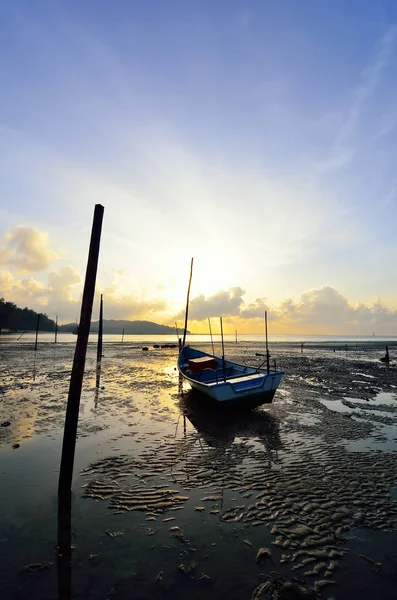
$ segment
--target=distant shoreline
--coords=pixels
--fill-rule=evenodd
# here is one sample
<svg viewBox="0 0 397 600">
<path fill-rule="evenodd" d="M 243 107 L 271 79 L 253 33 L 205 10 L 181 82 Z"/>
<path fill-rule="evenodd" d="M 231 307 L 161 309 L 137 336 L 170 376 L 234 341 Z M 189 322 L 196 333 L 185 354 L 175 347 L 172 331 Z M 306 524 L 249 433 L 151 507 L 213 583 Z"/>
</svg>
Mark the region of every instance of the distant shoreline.
<svg viewBox="0 0 397 600">
<path fill-rule="evenodd" d="M 386 336 L 344 335 L 329 335 L 269 334 L 269 344 L 288 344 L 299 346 L 303 343 L 303 348 L 316 345 L 323 346 L 334 346 L 338 348 L 347 344 L 350 349 L 356 346 L 383 346 L 388 345 L 393 346 L 397 345 L 397 336 L 390 335 Z M 176 333 L 158 334 L 151 333 L 125 334 L 123 339 L 121 333 L 104 333 L 103 337 L 104 343 L 121 343 L 124 338 L 124 344 L 134 343 L 147 345 L 154 344 L 176 344 L 178 339 Z M 35 331 L 17 332 L 8 332 L 2 331 L 0 338 L 0 343 L 16 343 L 21 344 L 35 342 Z M 238 344 L 261 345 L 265 342 L 265 334 L 240 334 L 238 338 Z M 187 343 L 196 344 L 211 344 L 210 334 L 197 334 L 187 334 L 186 339 Z M 67 332 L 58 332 L 58 343 L 75 343 L 78 336 Z M 54 343 L 54 332 L 45 332 L 39 331 L 38 339 L 39 343 Z M 236 345 L 235 334 L 224 334 L 224 341 L 229 345 Z M 91 332 L 89 338 L 89 343 L 96 343 L 98 336 L 97 332 Z M 213 344 L 219 344 L 221 339 L 219 334 L 213 334 Z"/>
</svg>

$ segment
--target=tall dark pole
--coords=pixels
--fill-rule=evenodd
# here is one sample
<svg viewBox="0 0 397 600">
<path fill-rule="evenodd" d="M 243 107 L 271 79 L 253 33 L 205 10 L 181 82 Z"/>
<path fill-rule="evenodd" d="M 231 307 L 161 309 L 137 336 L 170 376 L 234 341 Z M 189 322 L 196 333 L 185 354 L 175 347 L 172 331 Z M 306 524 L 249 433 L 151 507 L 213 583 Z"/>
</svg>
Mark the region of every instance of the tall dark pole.
<svg viewBox="0 0 397 600">
<path fill-rule="evenodd" d="M 86 355 L 91 319 L 97 271 L 104 207 L 98 204 L 95 208 L 87 266 L 82 302 L 80 320 L 69 389 L 65 423 L 59 481 L 58 494 L 71 491 L 79 410 L 82 384 L 85 366 Z"/>
<path fill-rule="evenodd" d="M 102 353 L 103 329 L 103 296 L 101 293 L 100 302 L 100 311 L 99 315 L 98 334 L 97 356 L 97 361 L 100 361 L 102 357 Z"/>
<path fill-rule="evenodd" d="M 222 357 L 223 375 L 224 381 L 226 381 L 225 359 L 224 350 L 224 345 L 223 328 L 222 317 L 220 317 L 221 336 L 222 348 Z"/>
<path fill-rule="evenodd" d="M 191 263 L 190 273 L 189 282 L 187 296 L 186 308 L 185 313 L 185 320 L 183 337 L 182 346 L 183 347 L 185 346 L 186 332 L 188 320 L 188 315 L 189 301 L 191 282 L 192 278 L 193 266 L 193 258 L 192 256 Z"/>
<path fill-rule="evenodd" d="M 36 330 L 35 345 L 34 350 L 37 351 L 38 337 L 39 326 L 40 318 L 40 314 L 38 314 L 37 319 Z"/>
<path fill-rule="evenodd" d="M 55 330 L 55 338 L 54 342 L 56 345 L 57 341 L 58 325 L 58 315 L 56 315 Z"/>
<path fill-rule="evenodd" d="M 122 338 L 121 342 L 124 343 L 124 329 L 123 327 L 122 334 Z"/>
<path fill-rule="evenodd" d="M 266 359 L 267 369 L 267 373 L 269 373 L 270 369 L 269 353 L 268 346 L 268 336 L 267 317 L 267 311 L 265 311 L 265 329 L 266 349 Z"/>
</svg>

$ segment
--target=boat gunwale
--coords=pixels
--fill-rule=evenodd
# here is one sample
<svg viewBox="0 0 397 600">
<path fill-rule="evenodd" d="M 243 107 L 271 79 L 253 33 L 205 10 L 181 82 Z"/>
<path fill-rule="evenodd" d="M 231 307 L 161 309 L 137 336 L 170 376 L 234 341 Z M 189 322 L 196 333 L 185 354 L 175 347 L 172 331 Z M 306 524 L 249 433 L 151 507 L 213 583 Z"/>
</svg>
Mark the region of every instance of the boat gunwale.
<svg viewBox="0 0 397 600">
<path fill-rule="evenodd" d="M 180 361 L 182 355 L 186 347 L 183 347 L 178 357 L 178 369 L 182 376 L 186 378 L 187 380 L 195 383 L 201 386 L 209 388 L 229 385 L 232 386 L 231 379 L 235 380 L 244 377 L 257 373 L 262 375 L 264 382 L 267 376 L 282 375 L 284 375 L 284 371 L 274 370 L 269 371 L 269 373 L 263 369 L 255 369 L 255 367 L 251 367 L 230 361 L 225 360 L 225 364 L 235 365 L 244 369 L 253 369 L 252 373 L 241 374 L 231 378 L 230 379 L 226 378 L 226 382 L 223 378 L 218 381 L 210 382 L 206 382 L 190 377 L 182 368 Z M 222 360 L 217 357 L 197 349 L 191 348 L 193 350 L 218 361 Z"/>
</svg>

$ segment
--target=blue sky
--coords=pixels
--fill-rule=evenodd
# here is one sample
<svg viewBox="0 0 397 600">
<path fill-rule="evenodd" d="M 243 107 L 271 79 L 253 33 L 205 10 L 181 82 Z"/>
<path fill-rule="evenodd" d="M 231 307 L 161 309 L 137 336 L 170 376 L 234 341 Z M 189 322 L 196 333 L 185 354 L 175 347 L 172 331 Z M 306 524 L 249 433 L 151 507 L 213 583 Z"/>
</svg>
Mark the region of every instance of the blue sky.
<svg viewBox="0 0 397 600">
<path fill-rule="evenodd" d="M 46 306 L 49 313 L 63 311 L 66 320 L 75 314 L 84 268 L 94 202 L 106 205 L 98 287 L 107 294 L 114 317 L 146 317 L 163 322 L 173 319 L 182 306 L 191 254 L 196 261 L 192 293 L 204 303 L 198 314 L 214 306 L 230 319 L 230 327 L 250 313 L 246 307 L 268 303 L 279 318 L 277 327 L 313 331 L 313 320 L 289 322 L 281 307 L 288 298 L 294 302 L 294 314 L 302 309 L 307 292 L 317 299 L 316 290 L 335 290 L 356 310 L 358 302 L 370 309 L 366 317 L 341 316 L 338 331 L 366 332 L 374 322 L 378 297 L 394 320 L 397 301 L 394 283 L 397 175 L 394 169 L 397 125 L 397 6 L 395 2 L 355 1 L 166 2 L 102 1 L 11 1 L 0 6 L 0 155 L 0 236 L 4 238 L 0 250 L 0 295 L 36 306 Z M 48 261 L 30 261 L 28 270 L 15 257 L 23 235 L 48 249 Z M 318 331 L 335 331 L 319 309 Z M 254 331 L 260 323 L 245 317 L 243 328 Z M 393 320 L 378 326 L 397 328 Z M 239 287 L 241 303 L 234 301 Z"/>
</svg>

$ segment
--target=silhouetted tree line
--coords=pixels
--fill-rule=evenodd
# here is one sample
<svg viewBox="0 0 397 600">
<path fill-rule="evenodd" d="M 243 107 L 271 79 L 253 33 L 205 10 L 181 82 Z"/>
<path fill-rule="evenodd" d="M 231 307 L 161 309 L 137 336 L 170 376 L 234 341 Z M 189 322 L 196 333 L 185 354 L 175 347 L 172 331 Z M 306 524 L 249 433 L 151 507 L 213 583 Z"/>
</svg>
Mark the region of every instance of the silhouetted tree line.
<svg viewBox="0 0 397 600">
<path fill-rule="evenodd" d="M 26 307 L 22 309 L 17 307 L 14 303 L 5 301 L 4 298 L 0 298 L 0 329 L 7 329 L 17 331 L 27 331 L 36 329 L 37 319 L 38 313 Z M 39 329 L 42 331 L 54 331 L 55 327 L 55 322 L 49 318 L 46 314 L 40 313 L 40 318 Z"/>
</svg>

